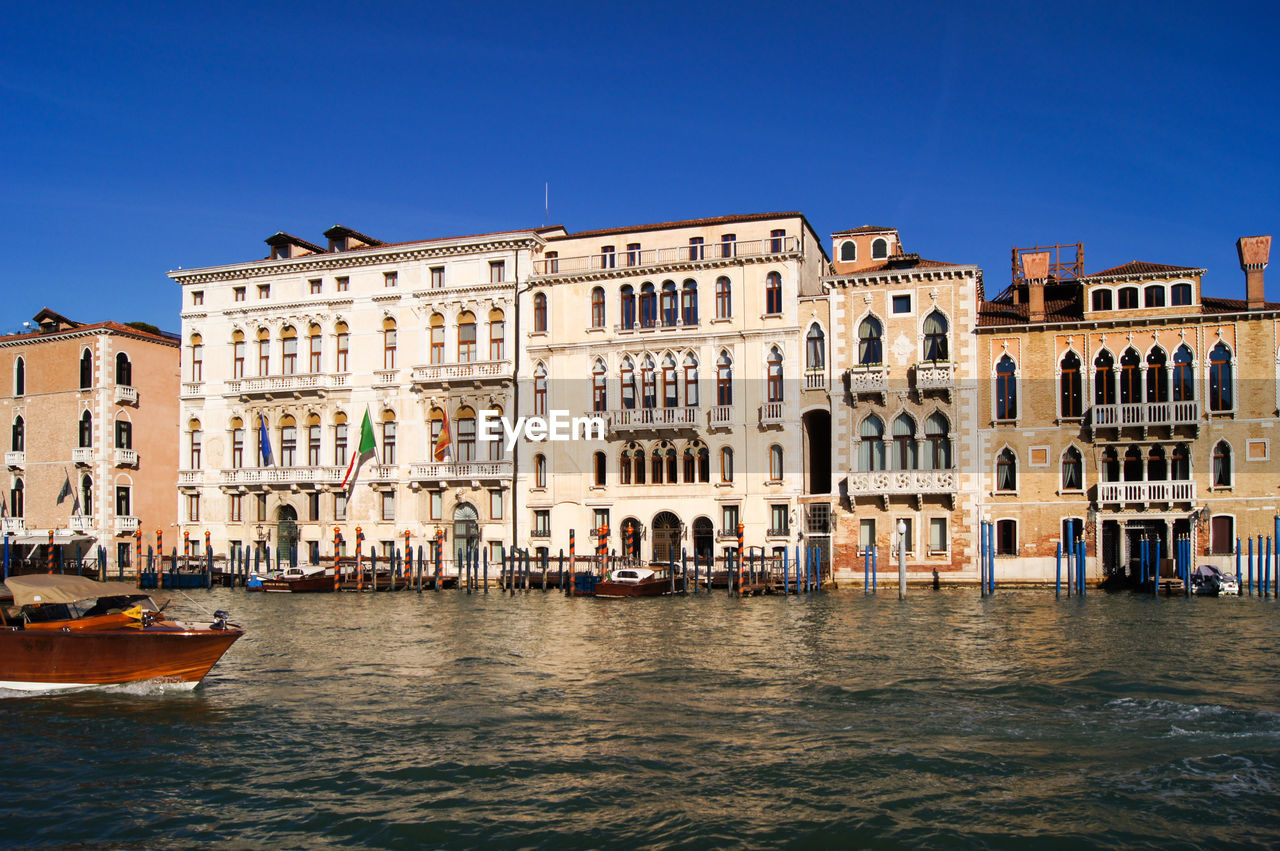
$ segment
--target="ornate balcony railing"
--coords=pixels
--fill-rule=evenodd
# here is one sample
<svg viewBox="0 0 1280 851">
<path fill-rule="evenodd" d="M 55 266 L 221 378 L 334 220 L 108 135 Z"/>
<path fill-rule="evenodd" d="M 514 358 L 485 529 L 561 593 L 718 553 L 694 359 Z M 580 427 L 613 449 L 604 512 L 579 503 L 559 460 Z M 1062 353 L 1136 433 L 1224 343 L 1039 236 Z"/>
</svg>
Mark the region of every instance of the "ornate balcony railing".
<svg viewBox="0 0 1280 851">
<path fill-rule="evenodd" d="M 264 467 L 229 468 L 221 470 L 221 485 L 281 485 L 304 484 L 337 484 L 341 482 L 346 470 L 344 466 L 272 466 Z M 198 476 L 198 471 L 193 471 Z"/>
<path fill-rule="evenodd" d="M 376 370 L 373 375 L 373 386 L 378 387 L 387 387 L 396 386 L 399 382 L 399 370 L 393 369 L 388 370 Z"/>
<path fill-rule="evenodd" d="M 889 495 L 952 494 L 958 489 L 956 470 L 887 470 L 849 473 L 847 477 L 848 492 L 852 496 Z"/>
<path fill-rule="evenodd" d="M 412 481 L 437 482 L 459 480 L 494 480 L 509 479 L 512 474 L 512 462 L 508 460 L 489 461 L 437 462 L 409 464 L 409 476 Z"/>
<path fill-rule="evenodd" d="M 116 534 L 131 534 L 138 530 L 140 523 L 139 518 L 135 516 L 117 516 L 115 519 L 115 530 Z"/>
<path fill-rule="evenodd" d="M 114 448 L 114 464 L 118 467 L 136 467 L 138 463 L 138 451 L 127 448 Z"/>
<path fill-rule="evenodd" d="M 9 451 L 5 453 L 5 463 L 8 468 L 25 468 L 25 451 Z"/>
<path fill-rule="evenodd" d="M 181 386 L 181 397 L 186 399 L 202 397 L 204 393 L 203 388 L 203 382 L 183 382 Z"/>
<path fill-rule="evenodd" d="M 1094 427 L 1155 426 L 1195 425 L 1199 421 L 1198 405 L 1195 400 L 1170 402 L 1149 402 L 1127 403 L 1092 406 Z"/>
<path fill-rule="evenodd" d="M 784 254 L 799 251 L 799 239 L 793 235 L 760 239 L 643 249 L 636 251 L 601 253 L 575 257 L 547 258 L 534 261 L 534 274 L 539 276 L 616 270 L 635 269 L 693 262 L 705 262 L 713 264 L 719 261 Z"/>
<path fill-rule="evenodd" d="M 71 531 L 83 533 L 94 529 L 94 517 L 81 515 L 79 516 L 72 516 L 69 520 L 69 527 Z"/>
<path fill-rule="evenodd" d="M 624 334 L 638 332 L 673 331 L 683 329 L 696 329 L 700 327 L 699 319 L 695 318 L 686 318 L 678 315 L 673 321 L 666 321 L 666 317 L 657 317 L 652 320 L 637 320 L 628 324 L 618 324 L 614 326 L 615 333 Z"/>
<path fill-rule="evenodd" d="M 738 534 L 736 530 L 728 529 L 718 529 L 716 532 L 716 541 L 725 541 L 736 542 L 738 539 Z"/>
<path fill-rule="evenodd" d="M 770 527 L 766 533 L 767 537 L 788 537 L 790 533 L 789 527 Z"/>
<path fill-rule="evenodd" d="M 711 407 L 708 411 L 708 424 L 710 428 L 725 428 L 732 425 L 733 417 L 733 405 L 717 405 Z"/>
<path fill-rule="evenodd" d="M 889 379 L 888 381 L 889 370 L 888 366 L 883 364 L 871 364 L 850 367 L 846 372 L 850 392 L 855 395 L 862 393 L 885 394 L 888 390 Z"/>
<path fill-rule="evenodd" d="M 138 394 L 135 387 L 123 385 L 116 385 L 115 388 L 114 398 L 116 403 L 136 405 L 138 401 Z"/>
<path fill-rule="evenodd" d="M 77 447 L 72 450 L 72 460 L 75 465 L 91 465 L 94 461 L 94 447 Z"/>
<path fill-rule="evenodd" d="M 510 360 L 480 361 L 462 363 L 421 365 L 412 368 L 412 381 L 416 384 L 437 382 L 444 383 L 455 381 L 490 381 L 508 379 L 512 378 L 512 363 Z"/>
<path fill-rule="evenodd" d="M 915 387 L 920 391 L 937 390 L 952 390 L 955 382 L 955 365 L 949 362 L 928 361 L 917 363 L 915 367 Z"/>
<path fill-rule="evenodd" d="M 825 368 L 810 368 L 805 371 L 805 390 L 815 390 L 826 391 L 828 388 L 828 380 L 827 373 Z"/>
<path fill-rule="evenodd" d="M 21 517 L 6 517 L 0 519 L 0 533 L 11 534 L 21 533 L 25 531 L 25 519 Z"/>
<path fill-rule="evenodd" d="M 783 402 L 766 402 L 760 406 L 759 413 L 759 421 L 761 425 L 781 424 L 783 421 Z"/>
<path fill-rule="evenodd" d="M 201 484 L 203 477 L 203 471 L 199 470 L 178 470 L 178 481 L 179 485 L 192 485 Z"/>
<path fill-rule="evenodd" d="M 349 377 L 347 373 L 332 374 L 326 373 L 300 373 L 228 380 L 225 384 L 228 393 L 250 396 L 266 396 L 288 393 L 301 394 L 322 392 L 326 390 L 347 386 Z"/>
<path fill-rule="evenodd" d="M 632 430 L 656 430 L 678 428 L 693 428 L 697 423 L 698 407 L 668 407 L 611 409 L 605 413 L 608 428 L 613 431 Z M 592 416 L 599 416 L 600 412 L 595 412 Z"/>
<path fill-rule="evenodd" d="M 1133 504 L 1187 502 L 1194 502 L 1196 498 L 1196 482 L 1189 480 L 1169 480 L 1165 481 L 1121 482 L 1104 482 L 1099 484 L 1099 502 L 1103 504 Z"/>
</svg>

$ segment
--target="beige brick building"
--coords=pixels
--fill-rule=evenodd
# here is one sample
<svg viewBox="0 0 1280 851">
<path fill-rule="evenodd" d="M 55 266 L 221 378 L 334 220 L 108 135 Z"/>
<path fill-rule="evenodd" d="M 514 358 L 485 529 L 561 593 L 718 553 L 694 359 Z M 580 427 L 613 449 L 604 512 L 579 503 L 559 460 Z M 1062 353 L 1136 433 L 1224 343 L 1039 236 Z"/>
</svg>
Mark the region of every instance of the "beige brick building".
<svg viewBox="0 0 1280 851">
<path fill-rule="evenodd" d="M 173 491 L 177 466 L 178 388 L 178 338 L 110 321 L 83 325 L 47 309 L 34 316 L 31 332 L 0 337 L 0 419 L 10 427 L 5 455 L 6 483 L 4 495 L 7 516 L 1 523 L 19 558 L 43 559 L 50 530 L 66 558 L 104 547 L 110 572 L 135 562 L 135 532 L 143 531 L 143 549 L 154 542 L 156 529 L 166 534 L 166 542 L 174 541 L 177 502 Z M 74 494 L 57 499 L 67 481 Z"/>
</svg>

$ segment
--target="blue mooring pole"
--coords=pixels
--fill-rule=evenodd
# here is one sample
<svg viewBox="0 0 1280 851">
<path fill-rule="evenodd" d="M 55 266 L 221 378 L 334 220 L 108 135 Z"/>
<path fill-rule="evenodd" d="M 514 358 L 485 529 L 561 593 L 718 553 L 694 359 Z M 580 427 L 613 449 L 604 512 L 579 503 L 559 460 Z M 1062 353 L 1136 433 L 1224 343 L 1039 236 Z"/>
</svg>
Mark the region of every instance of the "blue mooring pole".
<svg viewBox="0 0 1280 851">
<path fill-rule="evenodd" d="M 873 542 L 871 549 L 871 582 L 872 594 L 877 594 L 878 576 L 878 549 Z"/>
<path fill-rule="evenodd" d="M 1062 556 L 1062 542 L 1059 541 L 1056 546 L 1055 565 L 1055 598 L 1060 598 L 1061 594 L 1061 578 Z"/>
</svg>

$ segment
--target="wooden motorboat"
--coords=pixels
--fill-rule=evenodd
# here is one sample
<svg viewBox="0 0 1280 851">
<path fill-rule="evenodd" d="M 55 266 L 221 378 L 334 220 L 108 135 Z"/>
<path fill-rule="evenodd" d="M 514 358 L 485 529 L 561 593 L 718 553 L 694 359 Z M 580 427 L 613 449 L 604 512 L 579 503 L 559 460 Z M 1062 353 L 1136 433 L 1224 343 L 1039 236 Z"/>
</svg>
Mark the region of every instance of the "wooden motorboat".
<svg viewBox="0 0 1280 851">
<path fill-rule="evenodd" d="M 216 612 L 212 623 L 197 623 L 170 619 L 161 612 L 151 597 L 125 582 L 99 582 L 82 576 L 36 574 L 8 578 L 4 583 L 13 599 L 0 607 L 0 688 L 28 691 L 47 691 L 158 680 L 193 689 L 244 631 L 226 620 L 226 612 Z"/>
<path fill-rule="evenodd" d="M 627 567 L 615 569 L 602 578 L 589 574 L 577 574 L 573 591 L 574 596 L 617 597 L 644 597 L 661 596 L 672 592 L 672 579 L 668 574 L 641 567 Z M 674 583 L 675 591 L 683 591 L 683 583 L 678 577 Z"/>
<path fill-rule="evenodd" d="M 295 566 L 284 569 L 280 573 L 261 578 L 260 590 L 267 592 L 331 592 L 335 590 L 333 573 L 320 566 Z"/>
</svg>

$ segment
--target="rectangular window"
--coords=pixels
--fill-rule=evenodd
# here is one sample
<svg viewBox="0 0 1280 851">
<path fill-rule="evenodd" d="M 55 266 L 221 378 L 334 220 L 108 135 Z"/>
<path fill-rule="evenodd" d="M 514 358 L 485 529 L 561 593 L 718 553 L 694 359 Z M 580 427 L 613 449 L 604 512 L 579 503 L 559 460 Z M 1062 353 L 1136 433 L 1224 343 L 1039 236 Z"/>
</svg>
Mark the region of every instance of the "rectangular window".
<svg viewBox="0 0 1280 851">
<path fill-rule="evenodd" d="M 115 420 L 115 448 L 128 449 L 132 449 L 132 425 L 130 421 L 124 420 Z"/>
<path fill-rule="evenodd" d="M 267 498 L 265 494 L 258 494 L 255 499 L 256 507 L 256 518 L 257 522 L 265 522 L 267 519 Z"/>
<path fill-rule="evenodd" d="M 334 521 L 345 521 L 347 518 L 347 498 L 345 494 L 341 493 L 334 493 Z"/>
<path fill-rule="evenodd" d="M 503 519 L 504 502 L 503 493 L 495 490 L 490 492 L 490 515 L 491 519 L 498 520 Z"/>
<path fill-rule="evenodd" d="M 735 505 L 724 505 L 722 508 L 722 531 L 733 536 L 737 536 L 737 528 L 739 521 L 739 506 Z"/>
<path fill-rule="evenodd" d="M 202 433 L 199 431 L 192 431 L 190 437 L 190 465 L 188 469 L 197 470 L 201 468 L 202 443 Z"/>
<path fill-rule="evenodd" d="M 476 420 L 469 417 L 457 420 L 457 462 L 463 462 L 475 461 Z"/>
<path fill-rule="evenodd" d="M 203 291 L 192 291 L 192 304 L 195 306 L 203 305 L 203 301 L 204 295 Z"/>
<path fill-rule="evenodd" d="M 296 373 L 297 353 L 297 337 L 288 337 L 281 340 L 282 354 L 282 374 L 287 375 L 292 375 Z"/>
<path fill-rule="evenodd" d="M 258 341 L 259 376 L 264 377 L 269 375 L 270 352 L 270 340 L 264 337 Z"/>
<path fill-rule="evenodd" d="M 429 520 L 438 521 L 442 519 L 443 511 L 443 491 L 436 490 L 429 493 Z"/>
<path fill-rule="evenodd" d="M 600 509 L 598 508 L 593 510 L 594 524 L 594 530 L 597 530 L 604 526 L 608 525 L 610 521 L 610 513 L 609 509 Z M 593 547 L 595 542 L 589 542 Z M 577 543 L 575 540 L 575 548 Z"/>
<path fill-rule="evenodd" d="M 430 288 L 443 288 L 445 284 L 445 271 L 444 267 L 430 267 Z"/>
<path fill-rule="evenodd" d="M 257 290 L 259 299 L 267 299 L 270 295 L 270 284 L 259 284 Z"/>
<path fill-rule="evenodd" d="M 784 245 L 785 229 L 776 229 L 771 231 L 770 245 L 769 249 L 771 253 L 782 253 Z"/>
<path fill-rule="evenodd" d="M 489 263 L 490 269 L 490 283 L 493 284 L 505 283 L 505 261 L 492 261 Z"/>
<path fill-rule="evenodd" d="M 947 518 L 931 518 L 929 522 L 929 548 L 931 552 L 936 553 L 946 552 L 949 548 L 949 541 L 947 533 Z"/>
<path fill-rule="evenodd" d="M 342 373 L 348 371 L 348 358 L 349 334 L 344 332 L 340 332 L 336 335 L 335 350 L 335 371 Z"/>
<path fill-rule="evenodd" d="M 696 261 L 704 259 L 704 239 L 701 237 L 694 237 L 689 239 L 689 260 Z"/>
<path fill-rule="evenodd" d="M 131 489 L 127 486 L 117 486 L 116 491 L 116 516 L 119 517 L 131 516 Z M 21 516 L 15 509 L 14 516 Z"/>
<path fill-rule="evenodd" d="M 558 251 L 548 251 L 544 254 L 545 258 L 546 273 L 553 274 L 558 272 Z"/>
<path fill-rule="evenodd" d="M 297 441 L 297 431 L 296 426 L 283 426 L 280 432 L 280 444 L 281 448 L 280 459 L 280 466 L 289 467 L 295 466 Z"/>
<path fill-rule="evenodd" d="M 861 550 L 861 554 L 865 555 L 867 549 L 876 547 L 876 523 L 874 519 L 870 518 L 862 518 L 859 524 L 859 546 Z"/>
<path fill-rule="evenodd" d="M 187 520 L 190 522 L 200 522 L 200 494 L 189 494 L 186 498 L 186 506 Z"/>
<path fill-rule="evenodd" d="M 389 288 L 397 287 L 398 282 L 398 273 L 394 271 L 384 272 L 384 287 Z"/>
<path fill-rule="evenodd" d="M 396 422 L 383 422 L 383 464 L 390 466 L 396 463 Z"/>
<path fill-rule="evenodd" d="M 905 524 L 905 532 L 901 535 L 906 544 L 906 551 L 908 555 L 914 555 L 915 551 L 914 526 L 913 518 L 907 517 L 903 517 L 894 521 L 894 548 L 891 557 L 896 559 L 898 540 L 898 528 L 900 524 Z"/>
<path fill-rule="evenodd" d="M 1017 538 L 1017 524 L 1015 520 L 1006 519 L 997 521 L 996 526 L 996 554 L 1003 556 L 1014 556 L 1018 555 Z"/>
<path fill-rule="evenodd" d="M 502 320 L 491 320 L 490 325 L 490 360 L 497 361 L 502 360 L 505 356 L 505 322 Z"/>
<path fill-rule="evenodd" d="M 335 427 L 334 458 L 334 464 L 341 467 L 347 463 L 347 439 L 348 427 L 346 423 L 337 423 Z"/>
<path fill-rule="evenodd" d="M 320 449 L 321 429 L 318 424 L 313 424 L 308 427 L 308 466 L 316 467 L 320 465 Z"/>
<path fill-rule="evenodd" d="M 721 258 L 728 258 L 734 257 L 736 253 L 736 234 L 724 234 L 721 238 Z"/>
<path fill-rule="evenodd" d="M 910 294 L 896 294 L 891 297 L 891 312 L 894 314 L 908 314 L 912 312 L 911 298 Z"/>
<path fill-rule="evenodd" d="M 784 504 L 774 504 L 770 506 L 771 520 L 769 533 L 772 535 L 784 535 L 789 534 L 789 516 L 788 506 Z"/>
<path fill-rule="evenodd" d="M 233 288 L 233 297 L 234 301 L 239 302 L 245 301 L 246 293 L 246 288 L 242 286 Z"/>
<path fill-rule="evenodd" d="M 1235 542 L 1234 517 L 1225 515 L 1213 515 L 1210 520 L 1211 528 L 1211 552 L 1216 555 L 1229 555 L 1234 552 Z"/>
<path fill-rule="evenodd" d="M 320 520 L 320 494 L 317 492 L 308 493 L 308 520 L 312 522 L 316 522 Z"/>
<path fill-rule="evenodd" d="M 311 279 L 309 282 L 310 294 L 320 294 L 322 291 L 322 279 Z"/>
<path fill-rule="evenodd" d="M 239 468 L 243 467 L 244 438 L 245 432 L 243 428 L 233 428 L 232 433 L 231 460 L 233 468 Z"/>
<path fill-rule="evenodd" d="M 380 494 L 381 500 L 381 519 L 384 521 L 395 521 L 395 492 L 383 492 Z"/>
<path fill-rule="evenodd" d="M 321 558 L 320 549 L 320 545 L 318 541 L 309 541 L 307 543 L 309 563 L 313 565 L 320 564 Z"/>
<path fill-rule="evenodd" d="M 601 269 L 612 269 L 616 267 L 616 257 L 615 246 L 609 245 L 601 247 Z"/>
<path fill-rule="evenodd" d="M 640 264 L 641 248 L 641 243 L 629 243 L 627 247 L 626 262 L 628 266 L 634 266 Z"/>
<path fill-rule="evenodd" d="M 346 292 L 349 288 L 349 277 L 339 277 L 335 279 L 335 287 L 337 292 Z"/>
<path fill-rule="evenodd" d="M 533 535 L 540 537 L 546 537 L 550 536 L 550 510 L 535 510 L 534 514 Z"/>
<path fill-rule="evenodd" d="M 240 379 L 244 377 L 244 367 L 246 351 L 246 343 L 241 340 L 233 342 L 233 378 Z"/>
<path fill-rule="evenodd" d="M 232 522 L 241 522 L 243 517 L 242 511 L 243 505 L 243 495 L 236 494 L 229 497 L 229 520 Z"/>
</svg>

